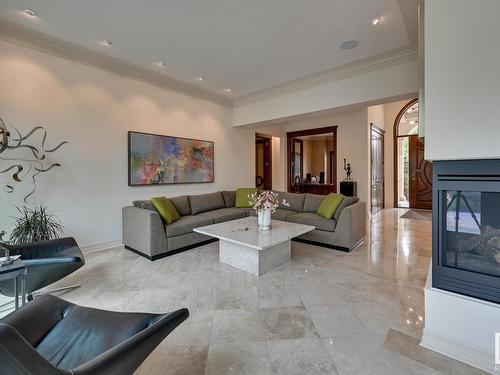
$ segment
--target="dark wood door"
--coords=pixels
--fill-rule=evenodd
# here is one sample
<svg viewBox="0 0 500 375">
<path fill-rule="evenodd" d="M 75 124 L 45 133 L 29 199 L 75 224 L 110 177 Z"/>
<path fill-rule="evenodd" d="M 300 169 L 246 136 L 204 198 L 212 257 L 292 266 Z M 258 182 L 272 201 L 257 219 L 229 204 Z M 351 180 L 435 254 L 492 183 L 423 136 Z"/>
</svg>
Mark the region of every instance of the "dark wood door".
<svg viewBox="0 0 500 375">
<path fill-rule="evenodd" d="M 272 185 L 271 148 L 271 140 L 266 138 L 267 139 L 258 138 L 256 141 L 256 187 L 260 190 L 272 190 Z"/>
<path fill-rule="evenodd" d="M 432 209 L 432 163 L 425 160 L 424 153 L 424 142 L 416 135 L 410 136 L 409 149 L 409 171 L 410 177 L 409 192 L 410 198 L 409 202 L 410 208 L 425 209 Z"/>
<path fill-rule="evenodd" d="M 385 193 L 384 184 L 384 131 L 372 125 L 371 130 L 371 210 L 372 214 L 376 213 L 384 208 L 384 191 Z"/>
</svg>

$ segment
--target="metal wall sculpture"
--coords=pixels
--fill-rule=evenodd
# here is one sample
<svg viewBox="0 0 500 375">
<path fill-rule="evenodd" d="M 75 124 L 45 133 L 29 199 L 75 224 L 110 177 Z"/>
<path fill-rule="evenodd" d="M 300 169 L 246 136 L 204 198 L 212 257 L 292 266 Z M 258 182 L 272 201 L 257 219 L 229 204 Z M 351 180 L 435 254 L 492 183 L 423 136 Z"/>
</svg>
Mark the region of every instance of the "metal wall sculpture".
<svg viewBox="0 0 500 375">
<path fill-rule="evenodd" d="M 54 152 L 68 142 L 64 141 L 51 148 L 47 148 L 45 144 L 47 136 L 47 131 L 41 126 L 34 127 L 30 132 L 23 136 L 19 130 L 11 124 L 6 124 L 0 117 L 0 178 L 3 175 L 8 175 L 8 180 L 4 181 L 0 180 L 4 191 L 8 193 L 14 192 L 16 184 L 20 183 L 26 180 L 30 180 L 32 185 L 32 190 L 25 196 L 24 201 L 26 204 L 29 197 L 33 195 L 36 190 L 37 178 L 40 174 L 46 173 L 56 167 L 61 167 L 60 163 L 46 161 L 47 154 Z M 38 147 L 31 143 L 36 133 L 42 133 L 41 143 Z M 27 155 L 23 155 L 23 150 L 25 150 Z"/>
</svg>

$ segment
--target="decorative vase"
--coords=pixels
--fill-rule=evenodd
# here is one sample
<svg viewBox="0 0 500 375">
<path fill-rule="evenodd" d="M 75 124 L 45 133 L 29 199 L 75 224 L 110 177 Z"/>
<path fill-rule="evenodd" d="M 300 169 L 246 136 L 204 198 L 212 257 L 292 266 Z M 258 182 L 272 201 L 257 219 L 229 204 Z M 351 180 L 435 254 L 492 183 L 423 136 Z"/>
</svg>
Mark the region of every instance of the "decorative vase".
<svg viewBox="0 0 500 375">
<path fill-rule="evenodd" d="M 271 213 L 272 215 L 271 209 L 261 209 L 263 210 L 258 210 L 258 220 L 259 230 L 262 231 L 267 231 L 271 229 Z"/>
</svg>

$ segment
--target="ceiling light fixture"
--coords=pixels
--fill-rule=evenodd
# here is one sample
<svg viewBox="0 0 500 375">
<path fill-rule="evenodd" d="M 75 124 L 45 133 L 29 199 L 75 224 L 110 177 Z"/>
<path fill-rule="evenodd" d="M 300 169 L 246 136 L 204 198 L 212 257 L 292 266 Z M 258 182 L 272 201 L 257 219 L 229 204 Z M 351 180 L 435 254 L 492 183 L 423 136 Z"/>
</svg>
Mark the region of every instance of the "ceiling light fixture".
<svg viewBox="0 0 500 375">
<path fill-rule="evenodd" d="M 350 40 L 343 42 L 340 46 L 340 48 L 344 50 L 348 50 L 356 48 L 359 44 L 359 41 L 355 40 Z"/>
<path fill-rule="evenodd" d="M 231 93 L 232 91 L 232 89 L 230 88 L 225 88 L 224 91 L 228 93 Z"/>
<path fill-rule="evenodd" d="M 372 25 L 375 26 L 375 25 L 379 24 L 380 20 L 380 18 L 376 18 L 372 20 Z"/>
<path fill-rule="evenodd" d="M 204 77 L 200 76 L 201 77 L 196 77 L 195 80 L 199 81 L 203 81 L 206 79 Z"/>
<path fill-rule="evenodd" d="M 101 44 L 105 46 L 112 46 L 113 42 L 112 44 L 112 41 L 108 40 L 103 40 L 99 42 Z"/>
<path fill-rule="evenodd" d="M 31 17 L 35 17 L 36 15 L 35 11 L 34 11 L 31 9 L 24 9 L 24 13 L 27 15 Z"/>
<path fill-rule="evenodd" d="M 157 61 L 157 65 L 161 67 L 166 67 L 166 63 L 162 61 L 158 62 Z"/>
</svg>

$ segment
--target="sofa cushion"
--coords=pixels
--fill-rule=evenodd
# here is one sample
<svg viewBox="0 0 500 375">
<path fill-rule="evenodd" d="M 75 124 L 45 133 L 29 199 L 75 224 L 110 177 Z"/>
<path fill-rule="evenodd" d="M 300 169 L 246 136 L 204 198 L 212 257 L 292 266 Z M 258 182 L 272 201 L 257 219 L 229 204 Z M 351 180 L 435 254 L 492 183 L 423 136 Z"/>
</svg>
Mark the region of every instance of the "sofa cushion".
<svg viewBox="0 0 500 375">
<path fill-rule="evenodd" d="M 214 220 L 212 218 L 197 216 L 189 215 L 187 216 L 182 216 L 180 219 L 173 223 L 165 226 L 167 237 L 172 237 L 185 234 L 192 232 L 194 228 L 200 227 L 206 225 L 214 224 Z"/>
<path fill-rule="evenodd" d="M 305 195 L 305 199 L 304 203 L 303 212 L 311 212 L 316 213 L 321 203 L 325 197 L 325 195 L 306 193 Z"/>
<path fill-rule="evenodd" d="M 359 201 L 359 198 L 357 197 L 344 197 L 344 199 L 335 212 L 334 216 L 332 217 L 337 221 L 338 221 L 342 210 L 346 207 L 347 207 Z"/>
<path fill-rule="evenodd" d="M 283 209 L 278 208 L 275 213 L 272 213 L 272 219 L 286 221 L 286 218 L 291 215 L 297 214 L 299 212 L 291 210 Z"/>
<path fill-rule="evenodd" d="M 274 192 L 278 194 L 278 197 L 280 201 L 280 205 L 277 207 L 280 209 L 292 210 L 293 211 L 302 212 L 305 198 L 305 194 L 298 194 L 285 192 L 275 191 Z M 284 198 L 290 206 L 286 206 L 281 203 Z"/>
<path fill-rule="evenodd" d="M 231 207 L 235 207 L 236 199 L 236 191 L 222 191 L 223 198 L 225 203 L 225 207 L 227 208 Z"/>
<path fill-rule="evenodd" d="M 331 219 L 342 202 L 344 198 L 343 194 L 329 193 L 323 200 L 319 207 L 318 206 L 317 214 L 327 219 Z"/>
<path fill-rule="evenodd" d="M 247 217 L 247 212 L 241 209 L 231 207 L 229 208 L 224 208 L 216 210 L 201 213 L 197 216 L 210 218 L 214 220 L 215 223 L 218 223 L 241 218 Z"/>
<path fill-rule="evenodd" d="M 235 203 L 235 207 L 240 208 L 251 208 L 250 200 L 248 196 L 257 192 L 257 188 L 238 188 L 236 191 Z"/>
<path fill-rule="evenodd" d="M 327 219 L 315 213 L 309 212 L 302 213 L 298 213 L 294 215 L 287 216 L 287 221 L 302 224 L 315 226 L 318 230 L 329 231 L 333 232 L 335 229 L 336 223 L 335 219 Z"/>
<path fill-rule="evenodd" d="M 191 214 L 196 215 L 203 212 L 214 210 L 222 208 L 225 208 L 224 200 L 221 192 L 216 192 L 212 193 L 197 195 L 189 195 L 189 200 L 191 208 Z"/>
<path fill-rule="evenodd" d="M 159 213 L 162 218 L 166 224 L 170 224 L 178 220 L 180 216 L 177 210 L 173 204 L 168 198 L 164 197 L 155 197 L 150 200 Z"/>
<path fill-rule="evenodd" d="M 132 202 L 133 206 L 136 207 L 144 209 L 152 210 L 153 211 L 157 211 L 156 209 L 150 200 L 136 200 Z"/>
<path fill-rule="evenodd" d="M 191 210 L 188 196 L 186 195 L 181 195 L 183 196 L 169 197 L 170 200 L 174 205 L 181 216 L 186 216 L 191 214 Z"/>
</svg>

